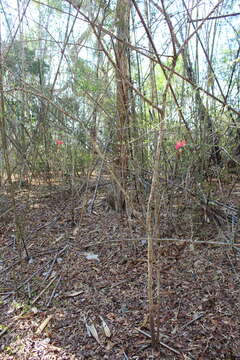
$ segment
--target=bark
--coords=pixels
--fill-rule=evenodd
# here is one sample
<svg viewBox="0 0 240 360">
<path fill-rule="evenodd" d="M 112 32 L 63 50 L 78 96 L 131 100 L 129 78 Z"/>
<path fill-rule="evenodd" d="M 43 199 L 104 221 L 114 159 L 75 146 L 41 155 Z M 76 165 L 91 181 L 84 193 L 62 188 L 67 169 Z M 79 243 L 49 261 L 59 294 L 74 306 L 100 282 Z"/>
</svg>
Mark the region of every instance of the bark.
<svg viewBox="0 0 240 360">
<path fill-rule="evenodd" d="M 116 65 L 116 102 L 117 124 L 116 143 L 114 147 L 116 156 L 115 161 L 115 173 L 123 189 L 126 190 L 127 185 L 126 180 L 128 176 L 129 146 L 129 138 L 128 134 L 129 122 L 130 98 L 129 77 L 129 62 L 127 41 L 129 41 L 129 29 L 130 7 L 130 0 L 118 0 L 116 12 L 117 40 L 115 48 Z M 117 211 L 122 211 L 124 208 L 126 200 L 123 192 L 115 181 L 113 185 L 114 189 L 116 208 Z"/>
</svg>

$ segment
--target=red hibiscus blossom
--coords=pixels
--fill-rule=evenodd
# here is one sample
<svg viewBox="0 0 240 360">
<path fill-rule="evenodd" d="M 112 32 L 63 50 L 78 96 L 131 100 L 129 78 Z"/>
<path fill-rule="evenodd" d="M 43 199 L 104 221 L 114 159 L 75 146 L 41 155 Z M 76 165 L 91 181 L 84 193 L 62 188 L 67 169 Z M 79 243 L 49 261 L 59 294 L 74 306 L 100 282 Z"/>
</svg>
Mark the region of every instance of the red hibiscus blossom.
<svg viewBox="0 0 240 360">
<path fill-rule="evenodd" d="M 178 141 L 175 145 L 175 149 L 178 150 L 185 146 L 187 143 L 185 140 L 181 140 L 183 141 Z"/>
</svg>

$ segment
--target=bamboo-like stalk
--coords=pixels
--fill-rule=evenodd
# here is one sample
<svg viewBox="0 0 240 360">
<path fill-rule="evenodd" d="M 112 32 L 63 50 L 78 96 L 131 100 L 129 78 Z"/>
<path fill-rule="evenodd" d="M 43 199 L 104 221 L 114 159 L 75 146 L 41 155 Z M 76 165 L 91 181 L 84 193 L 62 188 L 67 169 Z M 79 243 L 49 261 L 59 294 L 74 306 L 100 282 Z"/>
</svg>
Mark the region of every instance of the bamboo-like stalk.
<svg viewBox="0 0 240 360">
<path fill-rule="evenodd" d="M 23 231 L 23 225 L 17 213 L 15 192 L 14 185 L 12 179 L 12 173 L 9 156 L 8 142 L 7 138 L 6 121 L 5 103 L 4 94 L 4 74 L 3 65 L 2 42 L 2 35 L 1 20 L 0 16 L 0 133 L 2 145 L 2 149 L 7 178 L 10 188 L 10 195 L 14 216 L 16 232 L 16 241 L 18 250 L 18 254 L 20 259 L 22 258 L 22 249 L 24 248 L 27 257 L 29 258 L 28 250 L 25 243 Z"/>
</svg>

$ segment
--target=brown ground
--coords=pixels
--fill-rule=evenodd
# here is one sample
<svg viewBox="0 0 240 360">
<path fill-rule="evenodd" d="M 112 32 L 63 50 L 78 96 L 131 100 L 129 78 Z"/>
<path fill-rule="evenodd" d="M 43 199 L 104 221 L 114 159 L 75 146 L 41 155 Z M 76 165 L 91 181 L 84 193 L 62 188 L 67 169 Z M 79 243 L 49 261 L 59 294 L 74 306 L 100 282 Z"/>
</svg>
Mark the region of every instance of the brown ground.
<svg viewBox="0 0 240 360">
<path fill-rule="evenodd" d="M 193 244 L 181 242 L 164 242 L 159 266 L 161 287 L 160 305 L 154 309 L 160 325 L 160 338 L 161 344 L 158 350 L 152 350 L 150 344 L 147 299 L 147 250 L 142 220 L 137 216 L 132 219 L 132 235 L 126 218 L 106 209 L 103 190 L 98 194 L 93 213 L 88 213 L 86 204 L 93 196 L 93 190 L 88 191 L 87 198 L 79 193 L 72 197 L 69 191 L 56 187 L 51 190 L 41 187 L 31 190 L 29 199 L 27 190 L 18 192 L 18 211 L 24 222 L 25 237 L 30 259 L 19 262 L 16 245 L 11 211 L 2 217 L 0 227 L 0 311 L 0 360 L 19 359 L 33 360 L 42 359 L 70 359 L 191 359 L 198 360 L 217 359 L 236 360 L 240 358 L 240 248 L 198 243 L 198 240 L 221 241 L 219 234 L 209 224 L 203 225 L 201 219 L 198 225 L 190 226 L 189 214 L 181 212 L 173 221 L 172 231 L 178 230 L 178 237 L 182 239 L 192 238 L 197 241 Z M 175 233 L 170 232 L 171 237 L 176 237 Z M 182 222 L 176 227 L 176 221 Z M 71 214 L 74 207 L 74 218 Z"/>
</svg>

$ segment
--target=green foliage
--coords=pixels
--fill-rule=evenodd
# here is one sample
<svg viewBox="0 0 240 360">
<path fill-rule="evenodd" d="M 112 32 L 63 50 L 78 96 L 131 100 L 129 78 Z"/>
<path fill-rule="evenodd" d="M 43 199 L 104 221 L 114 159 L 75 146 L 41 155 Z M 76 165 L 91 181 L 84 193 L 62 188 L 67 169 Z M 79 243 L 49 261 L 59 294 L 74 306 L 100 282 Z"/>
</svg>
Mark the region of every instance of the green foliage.
<svg viewBox="0 0 240 360">
<path fill-rule="evenodd" d="M 82 59 L 78 59 L 78 60 L 75 64 L 75 68 L 74 72 L 75 74 L 73 87 L 80 95 L 84 95 L 86 92 L 91 93 L 91 95 L 97 94 L 101 89 L 102 87 L 102 81 L 99 80 L 96 76 L 96 71 L 93 67 L 90 62 L 87 61 Z"/>
<path fill-rule="evenodd" d="M 47 11 L 51 13 L 54 13 L 54 16 L 60 16 L 62 15 L 62 11 L 67 11 L 68 7 L 69 9 L 69 5 L 67 2 L 59 0 L 42 0 L 42 2 L 40 3 L 34 3 L 35 6 L 42 14 Z M 44 4 L 46 4 L 46 6 L 41 6 Z"/>
<path fill-rule="evenodd" d="M 16 77 L 19 81 L 24 75 L 28 74 L 36 76 L 41 74 L 42 75 L 47 73 L 49 69 L 49 65 L 41 58 L 36 56 L 36 51 L 27 47 L 28 46 L 22 46 L 21 42 L 16 41 L 12 46 L 5 60 L 5 65 Z"/>
<path fill-rule="evenodd" d="M 62 165 L 63 165 L 63 170 L 67 173 L 72 174 L 73 170 L 74 171 L 74 175 L 85 173 L 86 169 L 88 168 L 92 161 L 92 155 L 89 150 L 85 149 L 77 144 L 75 145 L 67 146 L 67 150 L 65 153 L 65 158 Z"/>
</svg>

